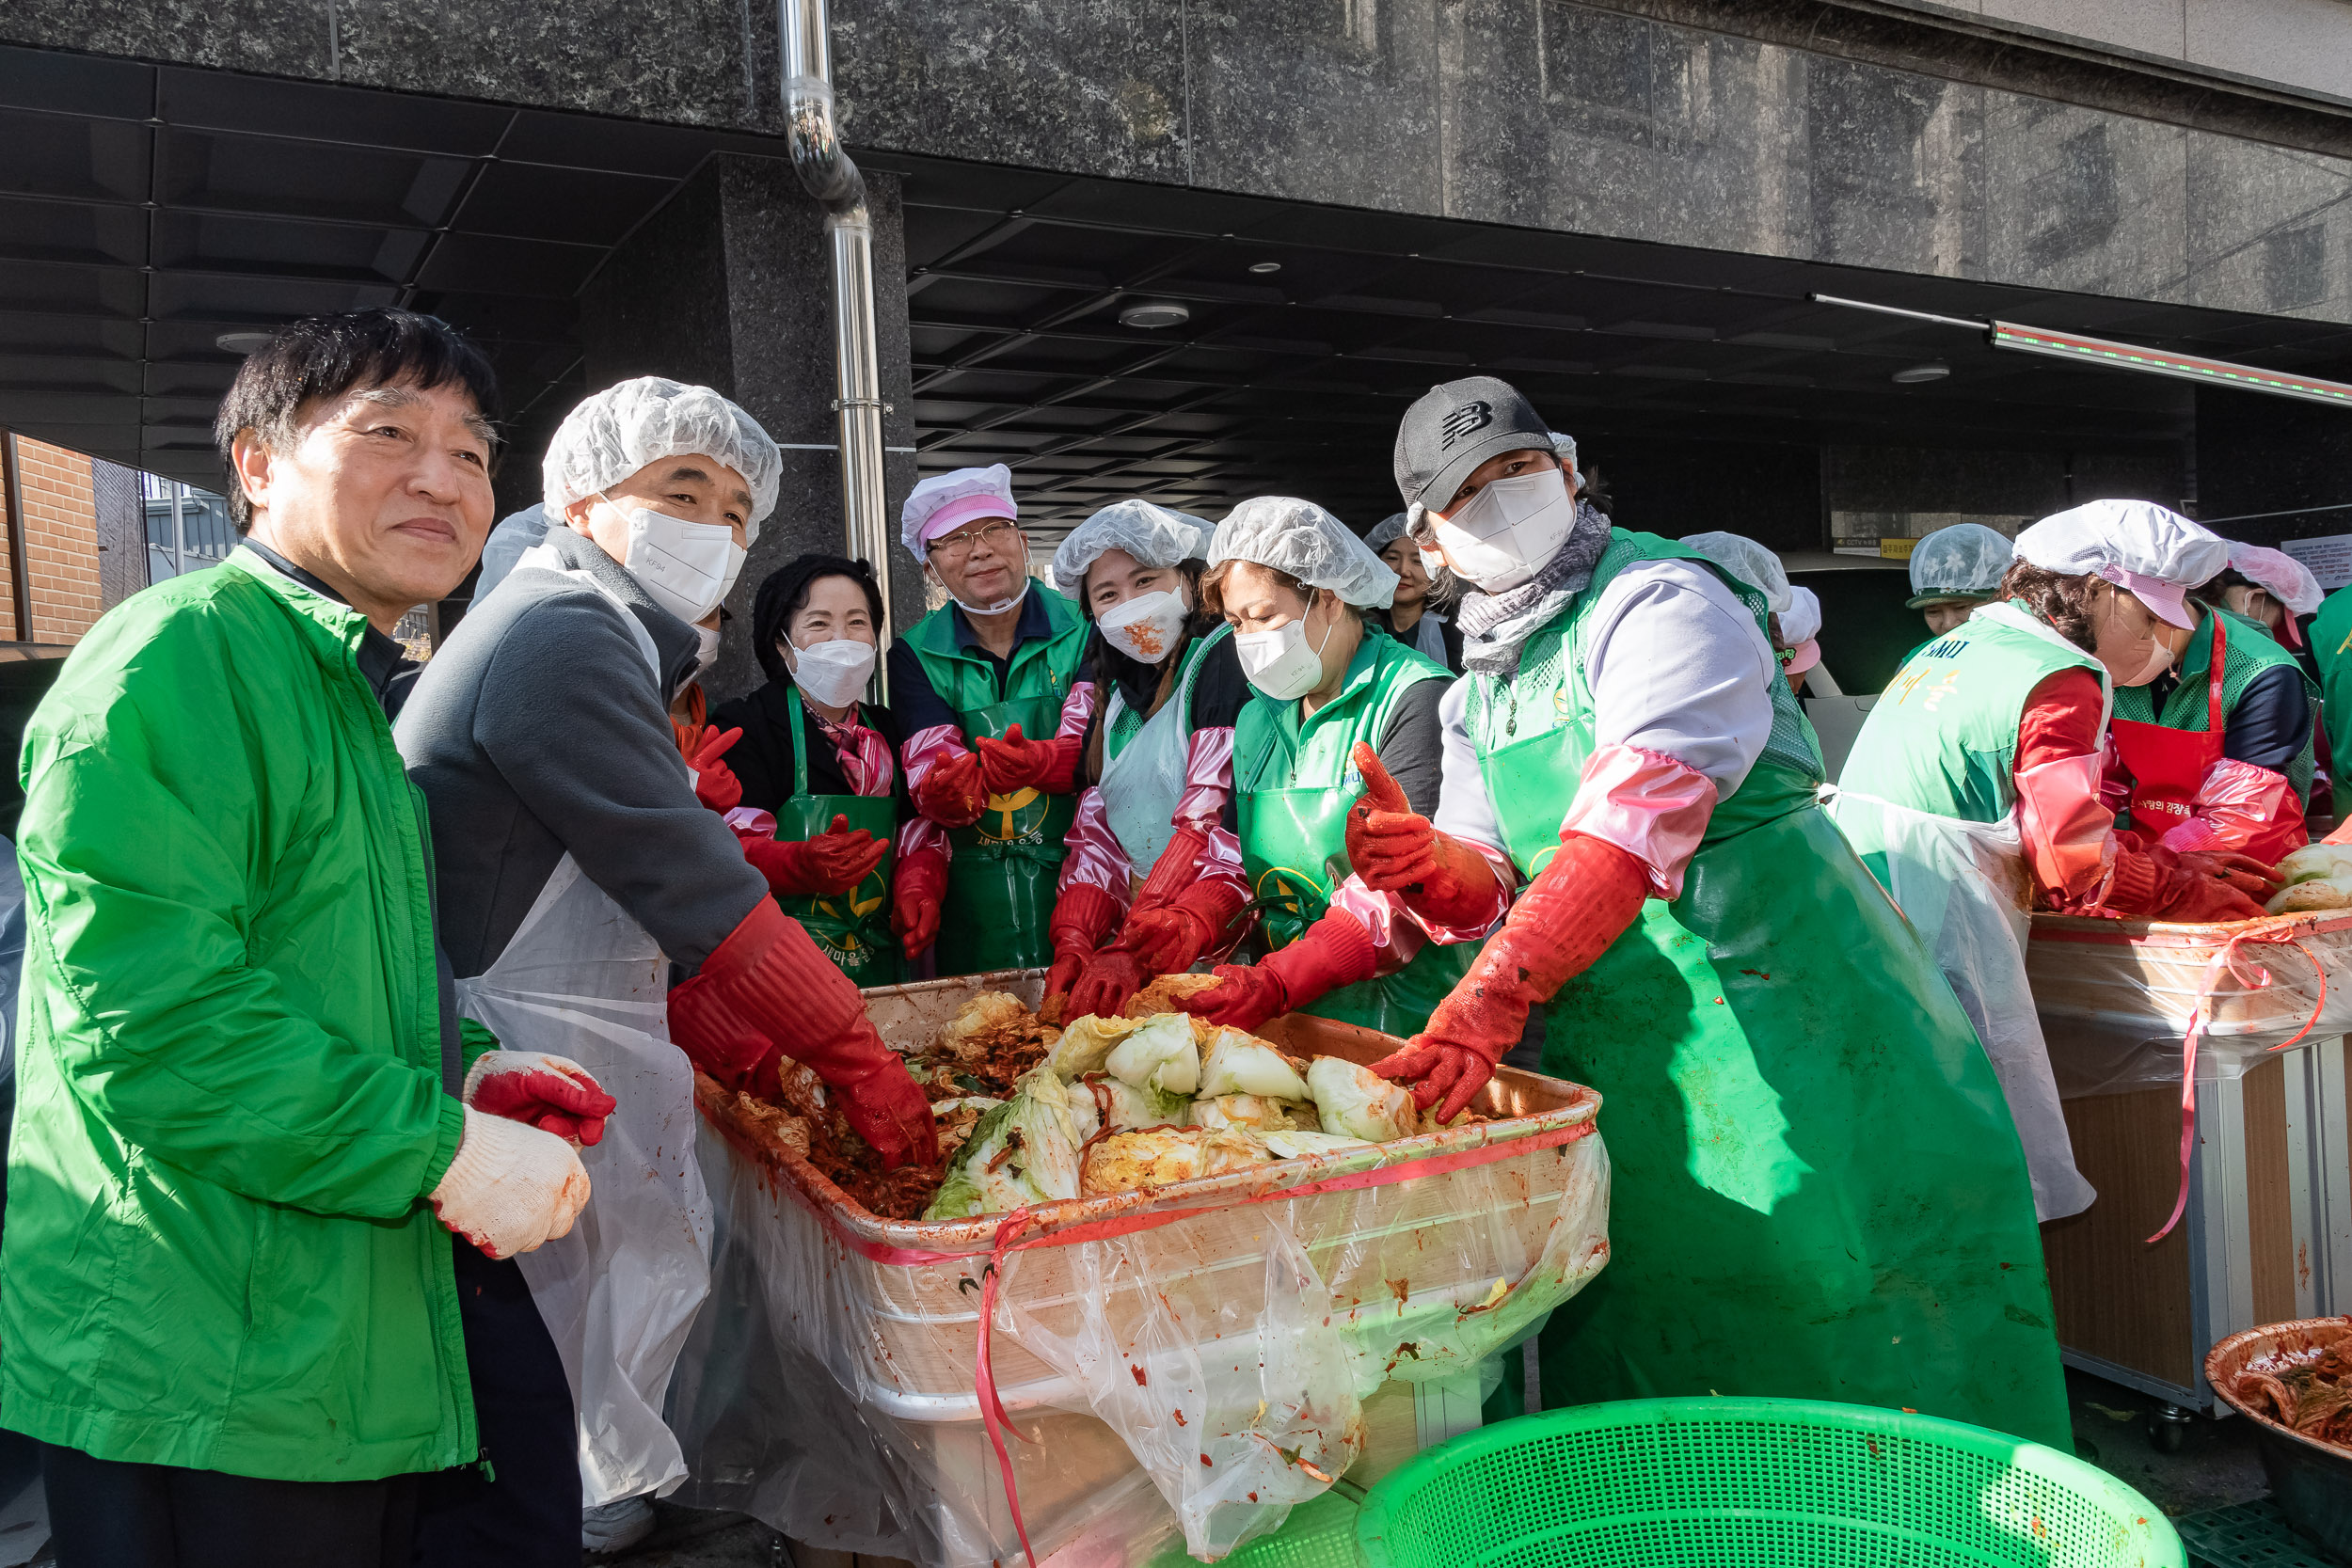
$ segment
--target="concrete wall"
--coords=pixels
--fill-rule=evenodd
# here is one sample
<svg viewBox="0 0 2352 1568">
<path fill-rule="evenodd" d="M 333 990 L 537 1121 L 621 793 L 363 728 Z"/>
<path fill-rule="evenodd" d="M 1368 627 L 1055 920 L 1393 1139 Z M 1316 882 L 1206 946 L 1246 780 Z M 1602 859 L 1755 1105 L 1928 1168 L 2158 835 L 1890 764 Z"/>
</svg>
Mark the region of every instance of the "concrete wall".
<svg viewBox="0 0 2352 1568">
<path fill-rule="evenodd" d="M 1538 0 L 839 0 L 836 63 L 850 137 L 859 146 L 2142 299 L 2352 322 L 2352 117 L 2275 84 L 2260 90 L 1984 31 L 1982 14 L 1941 20 L 1801 0 L 1628 0 L 1620 9 Z M 0 8 L 0 40 L 769 133 L 778 125 L 773 8 L 739 0 L 482 0 L 455 11 L 441 0 L 14 0 Z M 2308 30 L 2352 15 L 2338 0 L 2243 0 L 2256 8 L 2302 4 Z M 2352 40 L 2330 33 L 2329 70 L 2352 70 Z"/>
<path fill-rule="evenodd" d="M 2352 103 L 2352 8 L 2339 0 L 1887 0 L 1890 4 L 1937 18 L 1957 18 L 2026 34 L 2343 103 Z"/>
</svg>

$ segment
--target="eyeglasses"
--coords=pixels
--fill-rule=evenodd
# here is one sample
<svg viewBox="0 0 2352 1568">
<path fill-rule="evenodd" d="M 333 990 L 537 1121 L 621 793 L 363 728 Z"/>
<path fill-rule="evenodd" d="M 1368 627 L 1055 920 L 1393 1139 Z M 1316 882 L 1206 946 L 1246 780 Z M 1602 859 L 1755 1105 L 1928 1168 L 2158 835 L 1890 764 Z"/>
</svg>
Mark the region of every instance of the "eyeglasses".
<svg viewBox="0 0 2352 1568">
<path fill-rule="evenodd" d="M 985 544 L 994 552 L 1008 552 L 1019 531 L 1017 523 L 1000 519 L 969 532 L 951 534 L 932 542 L 929 547 L 929 555 L 953 563 L 962 562 L 978 545 Z"/>
</svg>

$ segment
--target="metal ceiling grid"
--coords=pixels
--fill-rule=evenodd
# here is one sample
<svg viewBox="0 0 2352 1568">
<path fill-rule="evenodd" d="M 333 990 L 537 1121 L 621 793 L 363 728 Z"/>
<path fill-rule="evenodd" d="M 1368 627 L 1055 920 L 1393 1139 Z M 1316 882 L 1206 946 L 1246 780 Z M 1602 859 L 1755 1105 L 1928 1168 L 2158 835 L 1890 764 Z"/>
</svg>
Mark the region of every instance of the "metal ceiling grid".
<svg viewBox="0 0 2352 1568">
<path fill-rule="evenodd" d="M 1812 305 L 1808 293 L 1842 291 L 1911 307 L 2143 338 L 2165 346 L 2314 371 L 2352 356 L 2352 332 L 2336 325 L 1574 236 L 876 156 L 905 178 L 917 421 L 925 472 L 1001 458 L 1015 464 L 1015 485 L 1048 538 L 1117 496 L 1138 493 L 1213 516 L 1248 494 L 1307 494 L 1361 527 L 1396 508 L 1388 454 L 1401 409 L 1432 382 L 1481 372 L 1510 377 L 1581 439 L 1626 436 L 2038 450 L 2113 450 L 2180 441 L 2189 431 L 2190 398 L 2162 382 L 2003 357 L 1964 335 Z M 1189 318 L 1172 328 L 1121 325 L 1120 312 L 1140 301 L 1182 304 Z M 1892 372 L 1930 359 L 1949 365 L 1949 377 L 1919 387 L 1894 384 Z"/>
</svg>

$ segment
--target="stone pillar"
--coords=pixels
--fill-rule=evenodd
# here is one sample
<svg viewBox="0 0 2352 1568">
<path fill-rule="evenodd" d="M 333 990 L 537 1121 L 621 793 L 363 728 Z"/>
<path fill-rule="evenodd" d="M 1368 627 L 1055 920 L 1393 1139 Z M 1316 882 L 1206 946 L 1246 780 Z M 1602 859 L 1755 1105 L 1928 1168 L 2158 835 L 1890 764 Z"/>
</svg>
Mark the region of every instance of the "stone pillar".
<svg viewBox="0 0 2352 1568">
<path fill-rule="evenodd" d="M 819 211 L 784 160 L 723 154 L 713 159 L 620 248 L 581 294 L 582 371 L 591 392 L 634 375 L 657 374 L 708 384 L 743 404 L 785 451 L 779 499 L 726 605 L 732 614 L 718 666 L 703 682 L 714 702 L 750 690 L 765 678 L 750 646 L 752 605 L 761 580 L 803 551 L 843 552 L 829 249 Z M 868 174 L 880 361 L 887 483 L 886 515 L 895 538 L 898 509 L 916 479 L 902 207 L 897 178 Z M 891 632 L 902 632 L 923 612 L 920 570 L 911 555 L 893 545 Z"/>
</svg>

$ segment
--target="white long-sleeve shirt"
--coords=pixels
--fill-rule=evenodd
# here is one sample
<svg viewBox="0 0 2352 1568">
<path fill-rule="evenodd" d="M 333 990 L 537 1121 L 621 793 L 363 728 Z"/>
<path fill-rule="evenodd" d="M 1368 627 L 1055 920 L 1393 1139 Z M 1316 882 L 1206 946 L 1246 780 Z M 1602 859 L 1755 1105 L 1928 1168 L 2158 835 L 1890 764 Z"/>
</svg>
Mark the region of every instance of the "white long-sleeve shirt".
<svg viewBox="0 0 2352 1568">
<path fill-rule="evenodd" d="M 1595 751 L 1620 745 L 1672 757 L 1713 782 L 1719 800 L 1738 789 L 1765 747 L 1772 721 L 1771 682 L 1783 677 L 1769 641 L 1740 600 L 1708 567 L 1676 559 L 1637 562 L 1613 578 L 1593 609 L 1584 672 L 1595 703 Z M 1505 841 L 1465 721 L 1470 680 L 1467 676 L 1449 689 L 1438 710 L 1443 735 L 1443 781 L 1435 827 L 1460 839 L 1499 849 Z M 1571 811 L 1572 785 L 1561 781 L 1564 822 Z M 1680 866 L 1652 868 L 1678 885 Z M 1625 844 L 1629 852 L 1644 856 L 1647 845 Z"/>
</svg>

